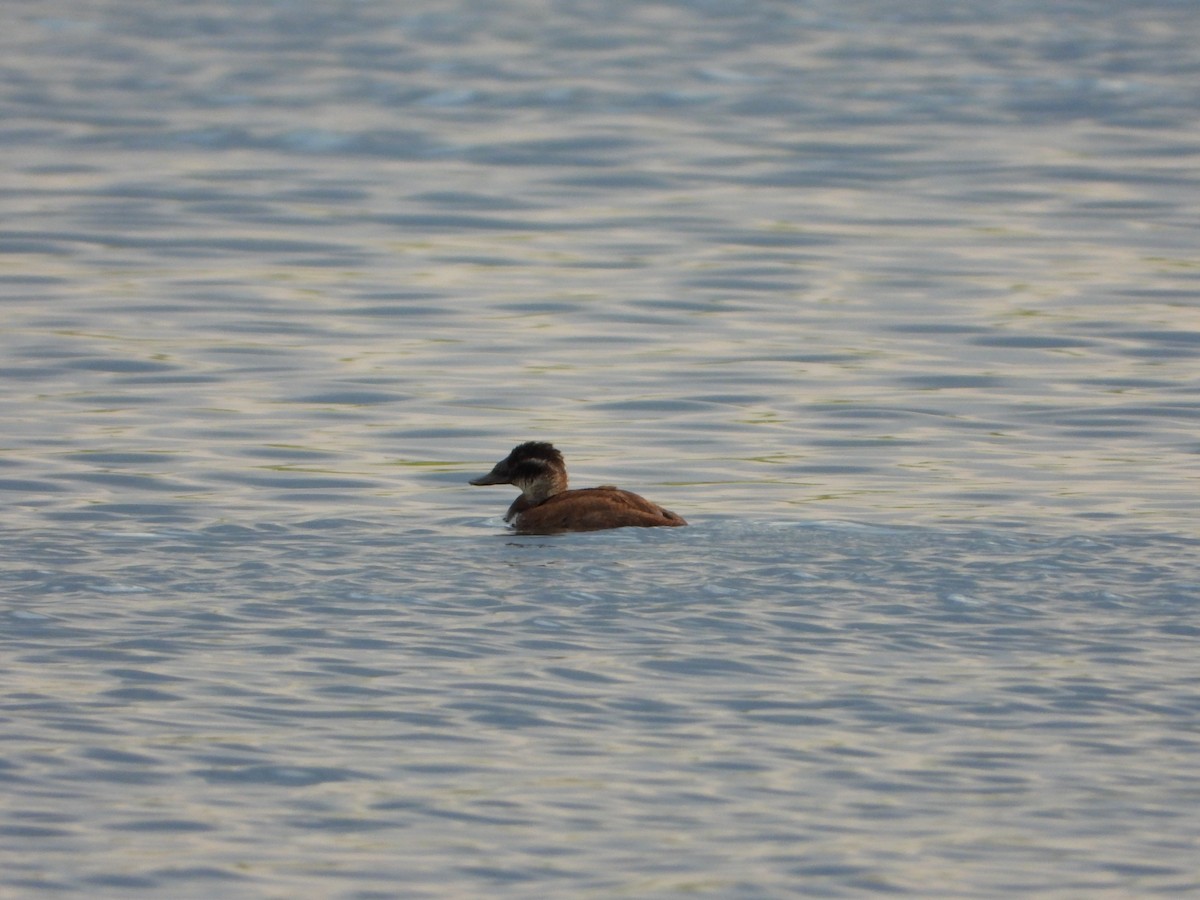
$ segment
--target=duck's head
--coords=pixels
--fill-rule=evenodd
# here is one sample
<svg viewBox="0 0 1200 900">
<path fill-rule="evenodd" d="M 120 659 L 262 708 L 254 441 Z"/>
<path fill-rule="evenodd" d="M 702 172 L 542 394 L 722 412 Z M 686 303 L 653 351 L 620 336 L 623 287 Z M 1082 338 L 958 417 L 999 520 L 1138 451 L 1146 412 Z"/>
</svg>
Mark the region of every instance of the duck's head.
<svg viewBox="0 0 1200 900">
<path fill-rule="evenodd" d="M 530 441 L 517 446 L 486 475 L 468 481 L 473 485 L 511 484 L 519 488 L 526 499 L 532 503 L 539 503 L 556 494 L 566 490 L 568 481 L 565 464 L 561 453 L 551 443 Z"/>
</svg>

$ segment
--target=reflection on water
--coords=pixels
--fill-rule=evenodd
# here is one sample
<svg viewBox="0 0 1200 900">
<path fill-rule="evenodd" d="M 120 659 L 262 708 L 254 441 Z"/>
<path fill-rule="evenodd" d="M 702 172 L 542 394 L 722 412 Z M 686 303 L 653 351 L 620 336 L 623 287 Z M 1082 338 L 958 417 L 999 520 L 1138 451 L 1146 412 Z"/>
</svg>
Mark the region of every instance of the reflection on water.
<svg viewBox="0 0 1200 900">
<path fill-rule="evenodd" d="M 828 2 L 539 7 L 521 3 L 230 4 L 206 0 L 159 10 L 124 2 L 70 10 L 39 0 L 13 13 L 3 41 L 0 280 L 6 652 L 10 847 L 0 884 L 21 894 L 414 896 L 564 894 L 757 897 L 787 893 L 988 896 L 1046 892 L 1125 895 L 1195 888 L 1196 790 L 1190 755 L 1198 395 L 1196 17 L 1180 3 L 1089 5 Z M 570 456 L 574 481 L 642 490 L 695 523 L 686 533 L 511 538 L 497 524 L 508 499 L 467 490 L 464 479 L 527 438 L 554 439 Z"/>
</svg>

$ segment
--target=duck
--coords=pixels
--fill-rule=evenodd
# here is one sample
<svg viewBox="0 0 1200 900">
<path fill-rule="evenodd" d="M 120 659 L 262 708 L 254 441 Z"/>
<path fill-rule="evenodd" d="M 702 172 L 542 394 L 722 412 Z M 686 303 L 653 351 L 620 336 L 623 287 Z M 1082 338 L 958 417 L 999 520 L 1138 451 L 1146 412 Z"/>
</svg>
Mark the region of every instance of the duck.
<svg viewBox="0 0 1200 900">
<path fill-rule="evenodd" d="M 568 476 L 562 453 L 549 442 L 528 441 L 517 446 L 487 474 L 470 480 L 469 484 L 476 486 L 510 484 L 519 488 L 521 493 L 511 505 L 504 518 L 518 534 L 547 534 L 593 531 L 626 527 L 676 527 L 688 524 L 682 517 L 634 493 L 609 485 L 583 489 L 568 490 Z"/>
</svg>

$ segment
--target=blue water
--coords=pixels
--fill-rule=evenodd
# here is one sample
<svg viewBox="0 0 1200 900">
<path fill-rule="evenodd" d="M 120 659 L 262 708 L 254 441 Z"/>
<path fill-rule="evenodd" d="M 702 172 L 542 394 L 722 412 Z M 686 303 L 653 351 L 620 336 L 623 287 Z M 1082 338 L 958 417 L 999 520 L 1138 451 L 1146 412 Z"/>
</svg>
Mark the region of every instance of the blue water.
<svg viewBox="0 0 1200 900">
<path fill-rule="evenodd" d="M 1 897 L 47 897 L 1126 897 L 1200 892 L 1200 528 L 1196 524 L 1200 443 L 1200 93 L 1200 23 L 1190 3 L 874 2 L 607 4 L 313 2 L 66 5 L 37 0 L 14 9 L 1 37 L 0 488 Z M 555 440 L 578 486 L 616 482 L 683 514 L 691 527 L 518 538 L 501 524 L 512 490 L 466 486 L 521 440 Z"/>
</svg>

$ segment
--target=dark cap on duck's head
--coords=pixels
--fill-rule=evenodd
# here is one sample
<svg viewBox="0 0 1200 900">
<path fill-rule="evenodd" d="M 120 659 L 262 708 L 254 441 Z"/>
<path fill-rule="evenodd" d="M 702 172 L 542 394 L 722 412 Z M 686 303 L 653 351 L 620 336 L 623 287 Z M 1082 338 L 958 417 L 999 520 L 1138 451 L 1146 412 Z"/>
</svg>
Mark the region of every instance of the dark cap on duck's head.
<svg viewBox="0 0 1200 900">
<path fill-rule="evenodd" d="M 506 458 L 497 463 L 488 474 L 468 481 L 473 485 L 512 484 L 521 488 L 524 493 L 548 496 L 566 489 L 567 483 L 565 464 L 561 453 L 552 444 L 545 442 L 529 441 L 515 447 Z"/>
</svg>

